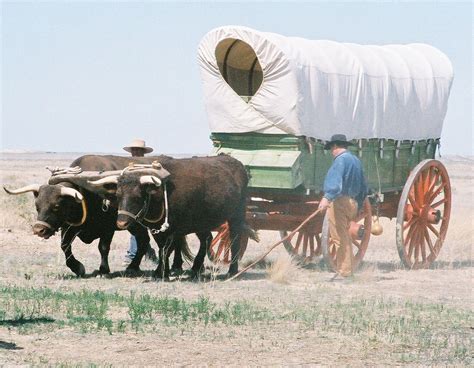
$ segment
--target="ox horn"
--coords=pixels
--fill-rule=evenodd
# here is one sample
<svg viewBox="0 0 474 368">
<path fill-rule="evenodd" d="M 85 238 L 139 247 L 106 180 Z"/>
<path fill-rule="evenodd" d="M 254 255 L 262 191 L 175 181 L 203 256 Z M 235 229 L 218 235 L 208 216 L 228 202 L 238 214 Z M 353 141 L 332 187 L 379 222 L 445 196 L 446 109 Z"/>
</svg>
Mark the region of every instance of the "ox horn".
<svg viewBox="0 0 474 368">
<path fill-rule="evenodd" d="M 6 192 L 11 195 L 15 195 L 24 193 L 32 191 L 33 192 L 38 193 L 39 191 L 40 185 L 38 184 L 30 184 L 32 185 L 25 186 L 15 190 L 10 190 L 5 187 L 3 187 Z"/>
<path fill-rule="evenodd" d="M 113 176 L 108 176 L 95 181 L 89 181 L 88 179 L 88 183 L 94 186 L 102 186 L 106 184 L 117 184 L 118 182 L 118 175 L 111 175 Z"/>
<path fill-rule="evenodd" d="M 160 179 L 154 176 L 150 175 L 145 175 L 140 177 L 140 184 L 152 184 L 158 187 L 161 186 L 162 183 Z"/>
<path fill-rule="evenodd" d="M 81 193 L 75 189 L 67 187 L 61 187 L 61 196 L 70 196 L 76 199 L 76 201 L 80 203 L 81 202 L 83 201 L 83 197 Z"/>
</svg>

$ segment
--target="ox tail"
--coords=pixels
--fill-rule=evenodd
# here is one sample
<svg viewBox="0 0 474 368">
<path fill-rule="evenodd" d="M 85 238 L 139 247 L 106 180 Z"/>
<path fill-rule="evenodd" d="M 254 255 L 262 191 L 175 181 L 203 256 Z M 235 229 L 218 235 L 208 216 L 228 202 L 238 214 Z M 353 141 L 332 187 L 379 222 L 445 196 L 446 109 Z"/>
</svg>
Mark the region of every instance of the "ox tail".
<svg viewBox="0 0 474 368">
<path fill-rule="evenodd" d="M 180 249 L 182 256 L 185 261 L 190 263 L 194 261 L 194 257 L 189 247 L 186 236 L 184 239 L 181 243 L 181 249 Z"/>
<path fill-rule="evenodd" d="M 248 236 L 248 237 L 256 242 L 260 242 L 260 240 L 258 232 L 250 227 L 247 223 L 244 223 L 242 227 L 242 234 Z"/>
</svg>

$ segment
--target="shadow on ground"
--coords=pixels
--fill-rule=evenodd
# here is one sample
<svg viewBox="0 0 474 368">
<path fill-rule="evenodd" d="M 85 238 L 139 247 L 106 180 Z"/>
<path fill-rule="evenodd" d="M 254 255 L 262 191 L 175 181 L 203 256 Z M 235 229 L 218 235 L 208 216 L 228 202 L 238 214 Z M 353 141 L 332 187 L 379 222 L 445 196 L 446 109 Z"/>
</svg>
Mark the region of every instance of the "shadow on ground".
<svg viewBox="0 0 474 368">
<path fill-rule="evenodd" d="M 14 343 L 10 342 L 8 342 L 0 340 L 0 349 L 11 350 L 22 350 L 23 348 Z"/>
</svg>

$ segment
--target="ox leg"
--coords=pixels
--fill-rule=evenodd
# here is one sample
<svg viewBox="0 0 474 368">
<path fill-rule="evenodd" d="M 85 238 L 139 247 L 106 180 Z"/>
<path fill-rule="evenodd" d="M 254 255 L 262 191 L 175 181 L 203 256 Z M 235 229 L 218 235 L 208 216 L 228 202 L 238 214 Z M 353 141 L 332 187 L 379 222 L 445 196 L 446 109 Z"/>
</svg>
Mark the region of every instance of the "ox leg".
<svg viewBox="0 0 474 368">
<path fill-rule="evenodd" d="M 153 277 L 160 279 L 168 279 L 170 271 L 169 266 L 169 257 L 173 249 L 174 240 L 173 235 L 166 237 L 159 234 L 154 238 L 158 244 L 159 248 L 159 259 L 158 266 L 153 275 Z"/>
<path fill-rule="evenodd" d="M 228 273 L 229 276 L 232 276 L 238 273 L 238 261 L 240 253 L 240 243 L 241 233 L 240 226 L 236 226 L 229 222 L 230 231 L 231 251 L 231 261 Z"/>
<path fill-rule="evenodd" d="M 196 233 L 196 234 L 200 241 L 200 247 L 198 253 L 195 258 L 192 269 L 192 277 L 196 277 L 204 271 L 204 260 L 212 240 L 212 234 L 209 232 L 203 232 L 201 233 Z"/>
<path fill-rule="evenodd" d="M 228 220 L 229 226 L 231 246 L 231 262 L 228 273 L 229 276 L 232 276 L 238 273 L 238 263 L 240 254 L 241 238 L 241 234 L 245 226 L 246 208 L 246 195 L 244 191 L 241 199 L 240 204 L 235 214 L 234 218 Z"/>
<path fill-rule="evenodd" d="M 78 232 L 76 229 L 69 227 L 66 229 L 61 229 L 61 248 L 65 256 L 66 262 L 67 267 L 75 274 L 80 277 L 85 275 L 85 268 L 83 264 L 76 259 L 72 253 L 71 246 L 74 239 L 77 236 Z"/>
<path fill-rule="evenodd" d="M 139 267 L 142 259 L 146 252 L 148 248 L 150 243 L 150 238 L 147 229 L 141 226 L 137 226 L 130 229 L 129 230 L 130 233 L 135 236 L 137 243 L 137 252 L 134 258 L 125 270 L 129 271 L 139 271 L 140 269 Z"/>
<path fill-rule="evenodd" d="M 105 235 L 100 238 L 98 246 L 100 254 L 101 254 L 101 263 L 99 269 L 99 273 L 102 274 L 109 274 L 110 270 L 108 262 L 108 257 L 110 249 L 110 245 L 114 234 L 114 232 L 112 232 Z"/>
<path fill-rule="evenodd" d="M 187 244 L 185 236 L 177 236 L 174 240 L 174 246 L 173 244 L 174 252 L 174 257 L 172 266 L 170 272 L 171 275 L 181 275 L 183 271 L 183 260 L 182 253 L 184 248 L 187 247 Z"/>
</svg>

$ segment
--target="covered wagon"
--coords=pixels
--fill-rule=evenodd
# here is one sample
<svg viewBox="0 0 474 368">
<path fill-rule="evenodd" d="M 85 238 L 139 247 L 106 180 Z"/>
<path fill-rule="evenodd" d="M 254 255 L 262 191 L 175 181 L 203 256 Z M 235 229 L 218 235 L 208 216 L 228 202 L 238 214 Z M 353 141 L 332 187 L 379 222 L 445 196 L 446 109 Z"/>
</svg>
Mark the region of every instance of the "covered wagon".
<svg viewBox="0 0 474 368">
<path fill-rule="evenodd" d="M 284 36 L 237 26 L 225 26 L 213 30 L 204 36 L 199 46 L 198 57 L 203 85 L 204 97 L 215 154 L 226 153 L 242 161 L 250 174 L 247 219 L 254 228 L 280 231 L 282 236 L 295 228 L 316 209 L 322 194 L 323 180 L 332 161 L 332 155 L 324 149 L 324 144 L 335 133 L 345 134 L 355 145 L 349 149 L 361 159 L 372 195 L 351 227 L 356 265 L 362 260 L 370 239 L 373 216 L 396 218 L 396 241 L 400 257 L 406 268 L 428 267 L 438 255 L 446 235 L 450 215 L 451 192 L 448 174 L 442 163 L 434 159 L 438 147 L 453 77 L 452 65 L 446 55 L 434 47 L 419 43 L 404 45 L 362 45 Z M 329 265 L 334 265 L 335 252 L 328 234 L 327 220 L 317 216 L 293 238 L 284 243 L 287 250 L 308 262 L 323 253 Z M 226 230 L 224 226 L 213 242 L 211 253 L 214 258 L 226 258 Z"/>
</svg>

